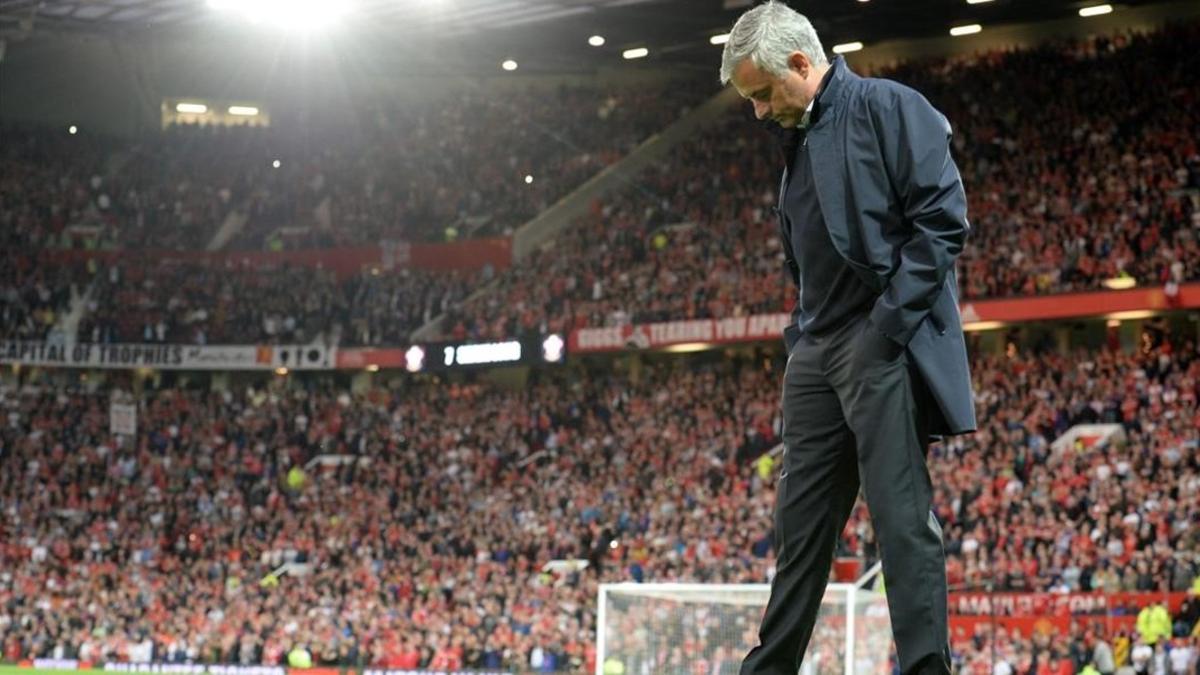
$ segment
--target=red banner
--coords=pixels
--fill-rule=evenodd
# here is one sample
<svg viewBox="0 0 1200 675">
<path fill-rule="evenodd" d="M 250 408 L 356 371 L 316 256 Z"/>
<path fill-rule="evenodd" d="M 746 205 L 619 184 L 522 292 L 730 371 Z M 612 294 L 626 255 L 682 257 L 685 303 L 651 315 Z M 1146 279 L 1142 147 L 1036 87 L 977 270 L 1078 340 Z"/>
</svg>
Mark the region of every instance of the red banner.
<svg viewBox="0 0 1200 675">
<path fill-rule="evenodd" d="M 1141 593 L 1137 592 L 1101 593 L 1011 593 L 956 592 L 950 593 L 949 611 L 951 615 L 974 616 L 1067 616 L 1119 614 L 1136 615 L 1139 610 L 1156 602 L 1166 602 L 1169 612 L 1177 613 L 1187 593 Z"/>
<path fill-rule="evenodd" d="M 489 264 L 498 271 L 510 267 L 512 263 L 512 238 L 502 238 L 465 240 L 457 243 L 436 244 L 420 243 L 412 244 L 410 248 L 409 266 L 417 269 L 440 270 L 473 270 L 480 269 Z"/>
<path fill-rule="evenodd" d="M 1027 638 L 1033 634 L 1050 635 L 1066 635 L 1070 627 L 1070 619 L 1066 617 L 1000 617 L 978 616 L 951 616 L 948 621 L 952 640 L 959 641 L 968 639 L 980 632 L 991 632 L 993 625 L 996 630 L 1004 629 L 1008 634 L 1017 633 Z"/>
<path fill-rule="evenodd" d="M 998 629 L 1004 629 L 1010 634 L 1015 632 L 1027 638 L 1034 634 L 1057 635 L 1066 635 L 1074 624 L 1084 630 L 1094 630 L 1106 635 L 1112 635 L 1119 631 L 1131 632 L 1135 629 L 1136 617 L 1131 615 L 1107 616 L 1092 616 L 1070 617 L 1064 616 L 1044 617 L 1023 616 L 1019 617 L 999 616 L 995 617 L 983 616 L 949 616 L 949 624 L 952 640 L 968 639 L 978 632 L 990 632 L 993 625 Z"/>
<path fill-rule="evenodd" d="M 972 301 L 962 304 L 961 309 L 964 323 L 1000 321 L 1011 322 L 1109 315 L 1125 312 L 1162 311 L 1200 307 L 1200 282 L 1179 286 L 1177 296 L 1169 297 L 1162 286 L 1150 286 L 1119 291 L 1105 291 L 1072 293 L 1004 299 Z"/>
<path fill-rule="evenodd" d="M 338 351 L 336 367 L 340 369 L 360 369 L 372 365 L 382 369 L 402 368 L 406 366 L 406 350 L 402 348 L 350 348 Z"/>
<path fill-rule="evenodd" d="M 432 270 L 478 270 L 489 264 L 498 271 L 508 268 L 512 263 L 511 238 L 468 240 L 451 244 L 408 243 L 400 242 L 384 246 L 348 248 L 293 250 L 273 252 L 267 251 L 90 251 L 72 250 L 55 253 L 56 260 L 79 261 L 95 258 L 103 260 L 175 260 L 219 265 L 228 263 L 255 267 L 284 265 L 318 267 L 332 271 L 341 278 L 352 276 L 366 269 L 377 268 L 383 270 L 405 268 Z"/>
<path fill-rule="evenodd" d="M 984 323 L 998 322 L 1002 323 L 1093 316 L 1131 319 L 1135 316 L 1121 316 L 1122 313 L 1151 312 L 1200 307 L 1200 282 L 1180 287 L 1178 295 L 1169 298 L 1161 287 L 968 302 L 960 308 L 967 328 L 982 328 Z M 703 319 L 601 328 L 585 328 L 572 331 L 568 343 L 571 352 L 580 353 L 667 347 L 687 343 L 719 344 L 782 339 L 782 332 L 789 320 L 789 315 L 780 313 L 721 319 Z"/>
</svg>

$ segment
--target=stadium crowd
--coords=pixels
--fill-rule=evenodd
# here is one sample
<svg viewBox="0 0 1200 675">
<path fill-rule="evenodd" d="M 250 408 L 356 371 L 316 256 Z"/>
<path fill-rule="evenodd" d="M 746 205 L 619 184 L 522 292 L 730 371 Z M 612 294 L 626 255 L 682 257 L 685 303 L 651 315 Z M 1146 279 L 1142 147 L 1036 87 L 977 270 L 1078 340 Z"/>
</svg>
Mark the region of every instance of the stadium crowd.
<svg viewBox="0 0 1200 675">
<path fill-rule="evenodd" d="M 105 262 L 95 259 L 86 264 L 95 280 L 77 334 L 80 341 L 98 344 L 129 343 L 240 344 L 305 344 L 319 340 L 349 346 L 403 345 L 411 332 L 462 300 L 487 273 L 443 272 L 373 268 L 343 279 L 325 269 L 294 265 L 264 265 L 230 259 L 216 264 L 202 260 L 126 258 Z"/>
<path fill-rule="evenodd" d="M 611 163 L 717 89 L 715 83 L 676 82 L 682 97 L 666 98 L 641 85 L 518 87 L 499 93 L 464 86 L 419 106 L 365 101 L 352 117 L 334 123 L 319 117 L 296 119 L 276 113 L 271 127 L 176 124 L 130 143 L 89 133 L 10 126 L 0 128 L 5 142 L 0 150 L 0 226 L 6 235 L 20 235 L 24 248 L 204 249 L 233 214 L 245 219 L 227 244 L 235 248 L 270 249 L 378 244 L 383 239 L 418 241 L 446 239 L 448 226 L 460 237 L 508 232 Z"/>
<path fill-rule="evenodd" d="M 1118 630 L 1107 636 L 1104 631 L 1078 626 L 1067 636 L 1038 633 L 1027 636 L 999 629 L 994 632 L 984 630 L 961 643 L 961 672 L 982 675 L 993 673 L 1008 675 L 1092 675 L 1114 673 L 1133 675 L 1192 675 L 1196 672 L 1200 639 L 1193 635 L 1166 636 L 1156 639 L 1147 639 L 1136 631 Z M 1197 611 L 1195 598 L 1187 603 L 1188 619 L 1194 623 Z"/>
<path fill-rule="evenodd" d="M 7 243 L 23 252 L 6 269 L 5 312 L 22 318 L 22 337 L 63 310 L 66 275 L 32 264 L 29 251 L 45 248 L 203 248 L 235 210 L 247 222 L 230 230 L 234 249 L 362 245 L 402 239 L 443 239 L 448 225 L 461 237 L 503 232 L 537 213 L 711 91 L 704 87 L 676 87 L 691 97 L 670 103 L 633 85 L 623 89 L 561 87 L 538 94 L 548 105 L 522 106 L 525 89 L 489 97 L 465 88 L 433 110 L 375 104 L 358 111 L 364 123 L 352 129 L 325 124 L 307 135 L 290 128 L 175 128 L 131 146 L 80 135 L 6 129 L 0 182 L 0 228 Z M 960 264 L 961 298 L 972 299 L 1098 289 L 1108 280 L 1128 275 L 1142 285 L 1172 285 L 1200 278 L 1199 147 L 1195 141 L 1200 105 L 1188 74 L 1200 68 L 1200 56 L 1186 47 L 1200 37 L 1200 24 L 1185 24 L 1148 35 L 1123 34 L 948 60 L 918 61 L 880 73 L 916 86 L 955 124 L 955 154 L 966 183 L 973 229 Z M 393 296 L 413 295 L 406 318 L 448 312 L 441 331 L 450 337 L 503 337 L 588 326 L 787 311 L 795 295 L 784 277 L 774 212 L 780 157 L 770 133 L 757 131 L 740 105 L 714 128 L 683 143 L 624 190 L 607 196 L 555 241 L 501 275 L 487 293 L 464 300 L 483 281 L 455 275 L 415 274 L 411 287 L 391 278 Z M 127 316 L 130 307 L 100 288 L 83 335 L 158 335 L 156 316 Z M 322 270 L 264 269 L 254 285 L 337 293 L 349 306 L 359 286 L 331 291 Z M 414 318 L 351 333 L 402 343 L 421 322 Z M 215 306 L 223 301 L 214 286 L 189 289 L 193 304 Z M 245 326 L 261 326 L 269 312 L 254 313 L 253 294 L 240 299 Z M 157 287 L 177 286 L 178 269 L 159 265 Z M 168 341 L 193 341 L 195 332 L 167 328 Z M 1017 83 L 1028 83 L 1031 96 L 1008 96 Z M 222 270 L 196 271 L 189 276 L 217 277 Z M 129 330 L 111 328 L 117 315 Z M 1136 91 L 1119 83 L 1141 81 Z"/>
<path fill-rule="evenodd" d="M 108 434 L 105 394 L 6 391 L 3 453 L 4 552 L 1 633 L 10 657 L 52 653 L 60 647 L 86 659 L 130 658 L 129 650 L 149 638 L 159 658 L 277 662 L 281 652 L 303 639 L 322 662 L 344 660 L 404 665 L 415 650 L 424 664 L 503 666 L 545 660 L 560 669 L 587 656 L 597 570 L 608 570 L 609 540 L 623 528 L 642 531 L 631 547 L 669 549 L 700 530 L 690 509 L 725 480 L 734 451 L 761 452 L 772 440 L 774 386 L 766 373 L 747 371 L 728 378 L 713 372 L 669 376 L 674 396 L 658 392 L 665 373 L 634 387 L 600 378 L 565 398 L 559 382 L 542 384 L 522 393 L 436 386 L 404 392 L 378 391 L 354 401 L 343 391 L 257 391 L 205 394 L 169 389 L 145 398 L 138 437 L 122 440 Z M 766 543 L 751 557 L 751 539 L 766 538 L 769 494 L 725 501 L 726 519 L 753 510 L 761 522 L 721 545 L 744 552 L 745 560 L 726 563 L 755 579 L 766 574 Z M 725 566 L 708 553 L 703 564 L 690 555 L 645 563 L 645 574 L 717 574 Z M 296 482 L 296 471 L 324 453 L 366 458 L 370 466 L 349 465 Z M 546 560 L 579 556 L 593 561 L 592 571 L 567 581 L 539 573 Z M 688 472 L 671 471 L 661 443 L 664 434 L 691 446 Z M 309 575 L 272 579 L 270 573 L 286 561 L 308 562 Z M 639 497 L 663 490 L 654 512 L 643 509 Z M 652 433 L 644 423 L 651 418 L 663 425 Z"/>
<path fill-rule="evenodd" d="M 201 344 L 306 343 L 321 337 L 343 307 L 332 273 L 292 267 L 264 270 L 234 264 L 218 265 L 169 261 L 161 263 L 132 260 L 108 264 L 96 278 L 78 334 L 82 341 L 94 343 L 176 343 Z"/>
<path fill-rule="evenodd" d="M 608 87 L 567 86 L 487 91 L 464 88 L 435 104 L 415 109 L 376 104 L 367 112 L 366 127 L 349 143 L 329 147 L 313 165 L 319 166 L 321 186 L 318 196 L 329 199 L 323 225 L 314 236 L 304 236 L 285 242 L 289 247 L 375 244 L 382 240 L 452 240 L 468 236 L 507 234 L 628 152 L 716 90 L 715 82 L 677 81 L 665 86 L 681 93 L 681 97 L 662 97 L 658 88 L 630 85 Z M 254 248 L 265 233 L 263 226 L 303 225 L 313 213 L 292 210 L 291 195 L 304 190 L 300 184 L 282 192 L 262 208 L 272 217 L 255 217 L 243 240 Z"/>
<path fill-rule="evenodd" d="M 276 380 L 261 387 L 216 392 L 166 387 L 139 398 L 138 435 L 118 438 L 108 431 L 108 387 L 91 392 L 27 386 L 2 393 L 6 422 L 0 434 L 0 642 L 8 659 L 55 655 L 87 659 L 281 663 L 301 645 L 320 663 L 442 668 L 521 668 L 536 672 L 580 670 L 594 657 L 596 584 L 601 581 L 762 582 L 772 574 L 773 447 L 778 437 L 776 362 L 723 360 L 652 365 L 634 373 L 543 373 L 522 392 L 482 385 L 420 384 L 407 379 L 357 395 L 325 383 Z M 1196 585 L 1200 498 L 1198 357 L 1194 340 L 1162 340 L 1131 354 L 1110 351 L 980 356 L 974 361 L 982 430 L 933 447 L 931 463 L 953 585 L 1043 591 L 1185 590 Z M 1051 443 L 1072 425 L 1087 422 L 1118 423 L 1128 437 L 1122 449 L 1082 445 L 1055 452 Z M 843 555 L 875 554 L 861 504 L 839 544 Z M 1017 665 L 1044 652 L 1022 640 L 1004 640 L 999 649 Z M 976 635 L 955 646 L 965 664 L 981 660 L 991 646 Z M 1195 633 L 1195 606 L 1172 619 L 1171 635 Z M 722 650 L 732 655 L 747 647 L 744 626 Z M 586 569 L 549 569 L 547 562 L 586 559 Z M 697 643 L 682 658 L 710 658 Z"/>
<path fill-rule="evenodd" d="M 1148 35 L 1124 35 L 1050 44 L 1032 50 L 993 52 L 952 60 L 920 61 L 878 74 L 915 86 L 945 113 L 955 128 L 954 153 L 966 185 L 973 230 L 960 261 L 961 298 L 972 299 L 1102 289 L 1105 280 L 1130 275 L 1140 284 L 1158 286 L 1200 278 L 1200 203 L 1200 148 L 1195 130 L 1200 124 L 1200 102 L 1190 74 L 1200 69 L 1200 56 L 1188 46 L 1200 38 L 1200 24 L 1192 23 Z M 447 323 L 446 331 L 491 337 L 565 326 L 590 326 L 787 311 L 795 293 L 785 284 L 774 207 L 782 154 L 770 133 L 755 133 L 747 108 L 739 107 L 718 127 L 678 146 L 662 164 L 647 169 L 630 189 L 605 199 L 563 236 L 502 277 L 495 290 L 466 304 Z"/>
<path fill-rule="evenodd" d="M 0 254 L 0 340 L 19 340 L 42 341 L 51 337 L 62 313 L 69 310 L 73 283 L 75 275 L 70 268 L 45 264 L 41 256 L 24 254 L 15 249 L 5 248 Z M 80 279 L 83 285 L 73 284 L 76 289 L 86 287 L 86 279 Z"/>
<path fill-rule="evenodd" d="M 63 130 L 8 126 L 0 128 L 4 143 L 0 145 L 0 232 L 24 251 L 47 249 L 202 249 L 213 238 L 228 212 L 269 177 L 270 159 L 284 142 L 270 129 L 172 126 L 131 143 L 85 132 L 67 133 Z"/>
<path fill-rule="evenodd" d="M 319 664 L 577 671 L 594 668 L 596 589 L 602 581 L 758 582 L 770 579 L 779 364 L 730 360 L 649 365 L 640 373 L 541 373 L 526 390 L 407 380 L 355 394 L 326 380 L 276 379 L 267 384 L 210 391 L 171 385 L 137 395 L 139 433 L 126 438 L 109 433 L 110 389 L 34 385 L 0 391 L 0 653 L 7 660 L 43 657 L 107 661 L 285 663 L 302 651 Z M 616 159 L 679 110 L 653 94 L 561 88 L 539 107 L 465 92 L 442 114 L 373 108 L 366 138 L 338 138 L 359 153 L 300 143 L 284 155 L 276 131 L 177 128 L 133 148 L 86 136 L 3 131 L 23 142 L 0 144 L 0 339 L 46 339 L 76 293 L 89 293 L 78 335 L 93 342 L 302 342 L 323 337 L 346 344 L 395 344 L 436 314 L 451 312 L 446 331 L 460 337 L 559 331 L 579 326 L 784 311 L 795 294 L 783 277 L 773 215 L 779 156 L 767 134 L 750 135 L 742 108 L 641 176 L 634 188 L 599 202 L 574 229 L 509 273 L 481 299 L 465 301 L 480 277 L 416 272 L 364 274 L 346 279 L 309 267 L 218 266 L 167 260 L 66 264 L 51 255 L 61 248 L 201 249 L 233 212 L 247 217 L 232 246 L 275 249 L 428 238 L 505 232 Z M 955 639 L 956 660 L 972 673 L 1195 673 L 1200 611 L 1200 361 L 1195 340 L 1149 336 L 1136 352 L 1010 352 L 974 358 L 981 431 L 933 446 L 930 462 L 953 588 L 1023 591 L 1194 592 L 1182 611 L 1120 635 L 1079 626 L 1053 640 L 987 631 Z M 969 299 L 1092 289 L 1121 274 L 1155 286 L 1200 278 L 1197 118 L 1198 25 L 1147 36 L 1126 35 L 900 67 L 888 73 L 925 91 L 957 126 L 955 153 L 967 181 L 975 232 L 962 259 L 962 295 Z M 753 619 L 742 619 L 722 643 L 665 645 L 643 664 L 651 672 L 727 672 L 753 640 Z M 841 554 L 872 559 L 877 553 L 864 506 L 859 504 L 838 545 Z M 1053 446 L 1072 425 L 1093 422 L 1120 425 L 1121 444 Z M 589 563 L 580 570 L 546 564 L 574 558 Z"/>
</svg>

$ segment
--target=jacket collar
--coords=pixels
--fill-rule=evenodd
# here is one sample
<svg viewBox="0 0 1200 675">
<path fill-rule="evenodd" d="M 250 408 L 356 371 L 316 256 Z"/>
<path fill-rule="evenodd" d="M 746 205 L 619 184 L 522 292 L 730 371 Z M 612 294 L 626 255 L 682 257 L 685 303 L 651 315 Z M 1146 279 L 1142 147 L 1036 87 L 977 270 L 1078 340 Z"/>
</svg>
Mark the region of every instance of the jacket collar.
<svg viewBox="0 0 1200 675">
<path fill-rule="evenodd" d="M 837 55 L 830 64 L 829 71 L 824 79 L 816 97 L 812 114 L 812 123 L 808 128 L 812 127 L 831 114 L 837 107 L 843 103 L 848 93 L 848 88 L 846 84 L 849 79 L 857 77 L 849 68 L 843 56 Z"/>
<path fill-rule="evenodd" d="M 841 58 L 839 55 L 834 61 L 823 76 L 816 93 L 801 119 L 801 127 L 806 130 L 812 127 L 821 116 L 825 112 L 831 107 L 829 99 L 833 98 L 837 91 L 829 91 L 830 86 L 838 70 L 837 65 Z"/>
<path fill-rule="evenodd" d="M 804 119 L 806 123 L 805 127 L 786 129 L 773 122 L 766 122 L 767 130 L 780 141 L 784 156 L 789 165 L 794 154 L 806 133 L 821 121 L 831 118 L 835 110 L 844 100 L 848 92 L 846 85 L 847 80 L 857 76 L 850 70 L 843 57 L 839 55 L 832 60 L 829 70 L 823 79 L 810 111 L 805 113 Z"/>
</svg>

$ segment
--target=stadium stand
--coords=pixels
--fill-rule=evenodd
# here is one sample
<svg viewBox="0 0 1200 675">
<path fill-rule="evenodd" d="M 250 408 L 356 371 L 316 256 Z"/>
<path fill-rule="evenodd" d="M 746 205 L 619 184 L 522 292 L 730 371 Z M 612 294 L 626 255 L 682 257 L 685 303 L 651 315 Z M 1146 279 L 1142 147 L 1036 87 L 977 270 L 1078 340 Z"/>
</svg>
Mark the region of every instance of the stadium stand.
<svg viewBox="0 0 1200 675">
<path fill-rule="evenodd" d="M 60 315 L 69 307 L 74 272 L 69 268 L 45 264 L 36 254 L 28 254 L 16 248 L 5 248 L 0 255 L 0 339 L 42 341 L 50 336 Z"/>
<path fill-rule="evenodd" d="M 955 158 L 968 185 L 969 213 L 974 229 L 960 261 L 962 299 L 1018 296 L 1103 288 L 1104 281 L 1124 274 L 1151 286 L 1200 278 L 1200 213 L 1194 192 L 1200 185 L 1200 147 L 1196 146 L 1197 93 L 1187 82 L 1200 63 L 1187 46 L 1200 36 L 1199 26 L 1190 23 L 1148 36 L 1121 35 L 1050 44 L 1034 50 L 994 52 L 952 60 L 921 61 L 880 73 L 922 90 L 955 125 Z M 554 245 L 539 251 L 501 280 L 495 291 L 471 300 L 446 323 L 447 333 L 483 336 L 515 335 L 539 325 L 583 327 L 691 318 L 712 318 L 791 309 L 792 291 L 785 283 L 773 214 L 781 152 L 770 134 L 747 132 L 749 111 L 738 107 L 723 126 L 678 147 L 666 162 L 643 173 L 636 187 L 605 200 Z M 1144 83 L 1144 89 L 1124 86 L 1129 80 Z M 1030 95 L 1011 96 L 1017 88 Z"/>
<path fill-rule="evenodd" d="M 7 215 L 4 227 L 26 230 L 25 239 L 33 246 L 180 250 L 204 248 L 231 210 L 243 210 L 249 219 L 231 247 L 255 249 L 354 246 L 390 239 L 414 241 L 443 240 L 450 225 L 463 237 L 508 232 L 629 151 L 641 141 L 716 90 L 716 82 L 681 81 L 674 84 L 682 96 L 671 100 L 634 87 L 563 86 L 548 89 L 516 88 L 500 96 L 465 88 L 424 106 L 387 105 L 376 101 L 356 113 L 362 125 L 279 123 L 269 128 L 173 125 L 157 136 L 133 143 L 26 127 L 5 127 L 3 134 L 19 140 L 2 150 L 5 166 L 0 191 Z"/>
<path fill-rule="evenodd" d="M 582 361 L 556 371 L 534 371 L 524 391 L 474 378 L 413 377 L 365 386 L 340 375 L 161 377 L 118 371 L 99 376 L 4 366 L 0 396 L 0 658 L 12 664 L 42 658 L 101 663 L 287 664 L 306 654 L 316 666 L 595 673 L 597 584 L 615 581 L 764 582 L 774 574 L 772 529 L 782 356 L 765 350 L 623 363 Z M 565 334 L 576 328 L 786 312 L 792 302 L 772 211 L 780 162 L 776 141 L 738 108 L 593 208 L 557 239 L 507 270 L 359 269 L 350 274 L 283 258 L 286 252 L 506 236 L 715 92 L 708 80 L 670 83 L 673 97 L 633 87 L 561 87 L 486 95 L 466 88 L 431 106 L 363 103 L 350 128 L 280 124 L 268 129 L 174 126 L 135 142 L 21 126 L 0 129 L 0 340 L 108 343 L 406 345 L 414 331 L 442 315 L 441 336 L 458 340 Z M 980 431 L 932 446 L 930 462 L 952 593 L 954 661 L 962 673 L 1194 675 L 1200 671 L 1200 354 L 1195 337 L 1153 329 L 1130 349 L 1035 349 L 1015 338 L 1002 348 L 972 350 Z M 1143 34 L 1126 33 L 893 66 L 881 73 L 920 88 L 951 119 L 975 229 L 959 268 L 962 299 L 1015 298 L 1104 288 L 1115 277 L 1158 288 L 1200 279 L 1199 23 Z M 756 636 L 747 626 L 727 641 L 687 642 L 654 656 L 647 673 L 731 673 Z M 838 541 L 838 555 L 870 564 L 879 554 L 862 502 Z M 138 433 L 122 437 L 109 429 L 112 400 L 137 403 Z M 281 254 L 266 263 L 201 253 L 230 222 L 227 250 Z M 1081 424 L 1111 425 L 1124 440 L 1099 445 L 1070 435 Z M 1005 593 L 1046 602 L 1036 617 L 998 610 Z M 1068 612 L 1052 599 L 1085 597 L 1103 604 Z M 556 560 L 586 560 L 584 570 L 547 569 Z"/>
<path fill-rule="evenodd" d="M 478 205 L 504 203 L 497 225 L 509 230 L 616 158 L 678 111 L 642 100 L 637 91 L 561 90 L 558 105 L 533 107 L 508 124 L 465 125 L 488 137 L 489 157 L 512 153 L 503 171 L 487 161 L 478 165 L 477 193 L 434 200 L 455 213 L 425 212 L 420 200 L 466 182 L 451 180 L 469 149 L 477 154 L 481 142 L 436 125 L 463 126 L 454 114 L 426 121 L 419 114 L 402 124 L 376 110 L 376 126 L 346 141 L 340 151 L 318 146 L 272 170 L 265 160 L 285 147 L 301 153 L 276 130 L 173 128 L 155 143 L 106 150 L 101 141 L 41 132 L 5 151 L 13 162 L 0 183 L 0 226 L 15 246 L 201 248 L 233 206 L 243 205 L 250 218 L 234 247 L 347 246 L 414 234 L 389 228 L 419 222 L 417 238 L 438 238 L 431 225 L 481 213 Z M 975 229 L 961 263 L 961 298 L 974 299 L 1099 289 L 1109 280 L 1126 275 L 1147 286 L 1200 279 L 1199 149 L 1193 136 L 1198 106 L 1187 75 L 1200 66 L 1188 45 L 1200 29 L 1189 23 L 1150 36 L 1118 35 L 948 61 L 922 61 L 883 73 L 924 90 L 957 126 L 956 150 L 963 173 L 972 184 L 970 212 Z M 721 125 L 681 145 L 627 189 L 604 198 L 568 232 L 503 274 L 489 291 L 467 299 L 486 279 L 424 273 L 386 280 L 394 296 L 413 295 L 412 306 L 368 334 L 370 342 L 402 342 L 428 319 L 447 311 L 441 332 L 453 338 L 508 337 L 585 327 L 788 311 L 793 293 L 785 281 L 772 210 L 779 155 L 768 133 L 746 132 L 746 111 L 738 107 Z M 83 339 L 157 339 L 159 303 L 129 304 L 99 288 Z M 255 271 L 253 286 L 303 288 L 334 295 L 359 318 L 377 310 L 358 304 L 359 282 L 329 289 L 327 274 L 279 266 Z M 445 157 L 444 168 L 401 190 L 404 162 L 433 154 Z M 163 265 L 155 273 L 160 289 L 221 274 Z M 213 286 L 192 288 L 186 307 L 214 315 L 223 301 Z M 1158 101 L 1148 109 L 1116 81 L 1135 76 Z M 529 191 L 510 189 L 537 156 L 543 164 Z M 487 119 L 512 115 L 513 99 L 502 98 L 485 105 Z M 587 110 L 610 111 L 604 120 L 628 132 L 579 121 Z M 167 329 L 169 341 L 194 342 L 195 331 Z M 1040 93 L 1026 98 L 1005 95 L 1018 82 Z M 9 275 L 10 298 L 28 281 Z M 462 236 L 498 231 L 496 227 L 463 228 Z M 1038 104 L 1051 90 L 1057 93 L 1054 107 Z M 1102 106 L 1094 98 L 1099 91 L 1116 91 Z M 255 315 L 241 324 L 259 326 L 268 317 Z M 65 286 L 51 286 L 50 296 L 65 298 Z M 86 161 L 64 170 L 78 151 Z M 108 326 L 118 313 L 126 329 Z M 252 331 L 219 339 L 254 338 Z M 312 227 L 316 217 L 327 218 L 328 226 Z"/>
<path fill-rule="evenodd" d="M 655 366 L 637 378 L 621 374 L 549 375 L 520 392 L 482 385 L 416 385 L 357 394 L 323 385 L 204 392 L 167 387 L 142 396 L 140 434 L 120 440 L 107 431 L 107 392 L 30 387 L 3 392 L 7 421 L 0 439 L 4 585 L 0 585 L 0 639 L 9 658 L 61 655 L 89 659 L 278 663 L 298 644 L 307 645 L 319 663 L 572 670 L 592 658 L 596 583 L 613 580 L 764 581 L 771 574 L 773 469 L 765 451 L 778 443 L 777 382 L 770 363 L 720 361 Z M 935 447 L 932 465 L 953 587 L 1033 591 L 1187 591 L 1200 581 L 1195 523 L 1200 516 L 1197 388 L 1200 366 L 1195 341 L 1163 341 L 1133 355 L 1110 351 L 977 357 L 975 370 L 984 429 Z M 1052 641 L 996 634 L 997 650 L 1013 664 L 1085 658 L 1069 645 L 1082 631 Z M 1051 448 L 1056 438 L 1076 423 L 1119 423 L 1129 436 L 1123 449 Z M 1195 599 L 1169 623 L 1159 651 L 1190 644 L 1196 628 Z M 842 553 L 874 556 L 861 505 L 841 540 Z M 992 637 L 984 630 L 955 642 L 962 663 L 985 660 Z M 590 561 L 586 571 L 557 574 L 544 571 L 545 562 L 572 557 Z M 328 454 L 350 459 L 326 468 L 312 460 Z M 293 562 L 305 572 L 280 572 Z"/>
</svg>

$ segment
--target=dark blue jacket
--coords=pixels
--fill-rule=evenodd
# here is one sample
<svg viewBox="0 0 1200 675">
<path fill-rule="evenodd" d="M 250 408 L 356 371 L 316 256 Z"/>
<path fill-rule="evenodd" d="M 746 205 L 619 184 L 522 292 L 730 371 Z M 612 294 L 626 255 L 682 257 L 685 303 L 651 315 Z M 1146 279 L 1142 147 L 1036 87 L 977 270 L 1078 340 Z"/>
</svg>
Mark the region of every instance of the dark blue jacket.
<svg viewBox="0 0 1200 675">
<path fill-rule="evenodd" d="M 917 91 L 889 80 L 859 77 L 838 56 L 831 65 L 833 72 L 821 99 L 821 112 L 805 138 L 821 210 L 835 247 L 851 267 L 879 296 L 869 316 L 874 325 L 888 337 L 905 346 L 939 407 L 930 427 L 933 434 L 959 434 L 975 430 L 976 423 L 969 367 L 958 302 L 954 266 L 970 228 L 966 216 L 967 203 L 960 175 L 950 153 L 951 129 L 947 120 Z M 793 281 L 799 284 L 797 265 L 780 215 L 781 236 Z M 795 315 L 784 335 L 789 352 L 800 334 Z M 785 165 L 778 208 L 783 210 L 787 171 Z"/>
</svg>

